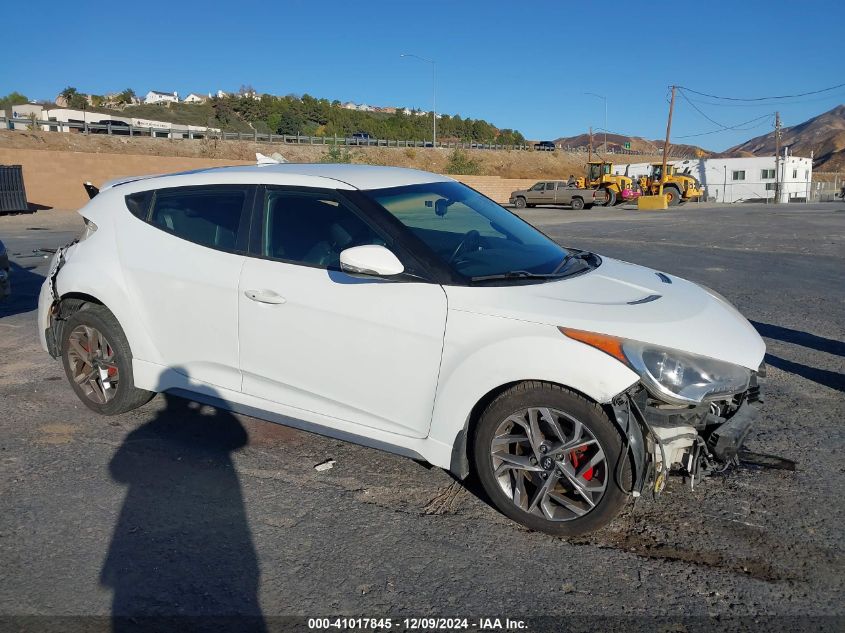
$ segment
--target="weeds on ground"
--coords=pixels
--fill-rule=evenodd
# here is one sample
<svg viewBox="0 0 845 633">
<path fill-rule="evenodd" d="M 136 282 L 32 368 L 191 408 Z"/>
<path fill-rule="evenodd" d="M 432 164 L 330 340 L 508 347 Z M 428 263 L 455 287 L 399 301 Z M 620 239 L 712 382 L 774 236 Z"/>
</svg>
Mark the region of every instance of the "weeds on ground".
<svg viewBox="0 0 845 633">
<path fill-rule="evenodd" d="M 473 159 L 464 151 L 456 147 L 449 156 L 446 168 L 446 173 L 450 174 L 467 175 L 476 175 L 480 173 L 481 169 L 481 163 L 477 160 Z"/>
<path fill-rule="evenodd" d="M 342 148 L 336 145 L 334 145 L 318 159 L 320 163 L 352 163 L 352 155 L 346 147 Z"/>
</svg>

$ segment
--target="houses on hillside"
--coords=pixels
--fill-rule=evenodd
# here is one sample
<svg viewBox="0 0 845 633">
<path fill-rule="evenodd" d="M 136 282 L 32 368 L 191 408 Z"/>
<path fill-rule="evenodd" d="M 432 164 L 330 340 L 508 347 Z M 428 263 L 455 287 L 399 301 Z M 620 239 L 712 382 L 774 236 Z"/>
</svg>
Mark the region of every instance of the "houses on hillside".
<svg viewBox="0 0 845 633">
<path fill-rule="evenodd" d="M 146 95 L 144 101 L 145 104 L 159 104 L 178 103 L 179 101 L 178 93 L 174 92 L 170 93 L 151 90 Z"/>
</svg>

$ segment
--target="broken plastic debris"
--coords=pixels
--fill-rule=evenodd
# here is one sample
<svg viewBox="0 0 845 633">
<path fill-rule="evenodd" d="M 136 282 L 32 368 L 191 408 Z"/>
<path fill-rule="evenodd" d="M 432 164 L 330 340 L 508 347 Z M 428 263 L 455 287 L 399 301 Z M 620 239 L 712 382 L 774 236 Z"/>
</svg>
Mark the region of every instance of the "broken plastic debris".
<svg viewBox="0 0 845 633">
<path fill-rule="evenodd" d="M 329 459 L 314 466 L 314 469 L 319 472 L 325 471 L 333 468 L 335 461 L 334 459 Z"/>
</svg>

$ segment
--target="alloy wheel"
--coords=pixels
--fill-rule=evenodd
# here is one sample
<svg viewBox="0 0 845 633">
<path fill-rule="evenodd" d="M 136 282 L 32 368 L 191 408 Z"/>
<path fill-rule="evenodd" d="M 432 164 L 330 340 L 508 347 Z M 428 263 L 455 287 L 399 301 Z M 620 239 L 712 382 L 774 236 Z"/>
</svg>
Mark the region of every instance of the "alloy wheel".
<svg viewBox="0 0 845 633">
<path fill-rule="evenodd" d="M 79 325 L 69 334 L 67 354 L 72 379 L 88 399 L 98 404 L 106 404 L 116 395 L 120 377 L 114 350 L 102 333 L 94 327 L 87 325 Z"/>
<path fill-rule="evenodd" d="M 584 516 L 598 505 L 605 493 L 610 473 L 605 452 L 594 434 L 576 418 L 560 410 L 542 407 L 531 407 L 519 411 L 509 416 L 499 424 L 491 442 L 491 453 L 494 476 L 505 495 L 521 510 L 550 521 L 569 521 Z"/>
</svg>

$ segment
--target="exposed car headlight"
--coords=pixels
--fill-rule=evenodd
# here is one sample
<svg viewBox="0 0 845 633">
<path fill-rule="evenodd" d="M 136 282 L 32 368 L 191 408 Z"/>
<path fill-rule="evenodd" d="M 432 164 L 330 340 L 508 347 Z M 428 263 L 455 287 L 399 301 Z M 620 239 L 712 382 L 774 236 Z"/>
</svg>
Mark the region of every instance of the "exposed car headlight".
<svg viewBox="0 0 845 633">
<path fill-rule="evenodd" d="M 681 404 L 696 404 L 706 401 L 724 399 L 747 390 L 750 379 L 750 370 L 740 366 L 706 357 L 639 342 L 625 340 L 621 346 L 630 366 L 639 373 L 644 384 L 654 395 L 666 401 Z"/>
<path fill-rule="evenodd" d="M 607 353 L 626 365 L 640 375 L 642 382 L 655 397 L 673 404 L 697 404 L 707 401 L 724 399 L 747 390 L 752 372 L 745 367 L 690 353 L 613 336 L 560 327 L 560 331 L 567 336 Z"/>
</svg>

